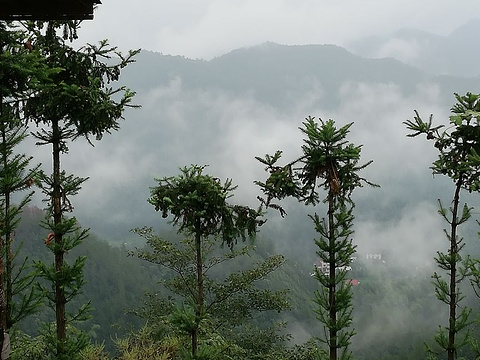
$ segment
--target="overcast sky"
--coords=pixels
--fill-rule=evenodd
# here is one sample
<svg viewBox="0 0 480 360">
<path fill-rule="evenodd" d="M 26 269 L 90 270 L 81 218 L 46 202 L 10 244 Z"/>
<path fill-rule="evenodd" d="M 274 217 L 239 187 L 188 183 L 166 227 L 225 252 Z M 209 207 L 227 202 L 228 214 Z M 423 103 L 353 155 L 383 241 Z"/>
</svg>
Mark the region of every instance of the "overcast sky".
<svg viewBox="0 0 480 360">
<path fill-rule="evenodd" d="M 480 0 L 424 0 L 420 1 L 408 0 L 339 0 L 171 0 L 104 0 L 96 11 L 94 20 L 85 22 L 80 38 L 89 43 L 106 38 L 122 49 L 139 48 L 174 55 L 183 55 L 190 58 L 202 58 L 207 59 L 224 54 L 236 48 L 255 45 L 268 41 L 284 44 L 328 44 L 344 45 L 349 41 L 366 36 L 386 34 L 403 27 L 412 27 L 442 35 L 446 35 L 475 16 L 480 16 Z"/>
<path fill-rule="evenodd" d="M 416 242 L 439 220 L 435 211 L 437 194 L 432 195 L 433 203 L 417 203 L 418 211 L 431 210 L 432 220 L 422 219 L 423 229 L 412 228 L 417 237 L 408 234 L 409 214 L 416 213 L 409 206 L 408 211 L 393 214 L 389 213 L 392 199 L 396 208 L 400 208 L 406 195 L 423 192 L 418 186 L 430 186 L 431 172 L 428 167 L 435 158 L 435 152 L 430 143 L 407 139 L 403 121 L 412 116 L 414 108 L 424 115 L 433 113 L 440 123 L 446 120 L 451 103 L 444 104 L 440 92 L 440 85 L 433 83 L 420 84 L 407 95 L 397 84 L 386 84 L 346 82 L 340 89 L 340 96 L 345 99 L 336 110 L 319 108 L 319 101 L 330 89 L 325 89 L 314 79 L 306 83 L 303 93 L 295 93 L 287 111 L 262 102 L 251 93 L 234 95 L 230 92 L 206 86 L 197 89 L 188 86 L 189 80 L 178 76 L 167 82 L 159 82 L 154 89 L 140 89 L 134 101 L 143 107 L 128 112 L 119 132 L 106 137 L 93 148 L 81 140 L 72 145 L 67 171 L 90 178 L 75 201 L 75 213 L 80 222 L 107 239 L 121 239 L 131 236 L 128 230 L 135 226 L 157 224 L 158 218 L 146 200 L 155 177 L 176 175 L 179 167 L 193 163 L 210 165 L 208 172 L 223 179 L 232 178 L 239 187 L 236 193 L 240 202 L 257 207 L 257 190 L 253 182 L 265 175 L 255 158 L 279 149 L 285 150 L 285 159 L 296 157 L 303 140 L 298 128 L 302 119 L 309 115 L 336 119 L 342 123 L 355 121 L 352 142 L 365 145 L 361 158 L 374 160 L 372 166 L 365 170 L 365 177 L 382 185 L 381 189 L 363 189 L 358 202 L 368 203 L 373 191 L 380 212 L 385 211 L 394 218 L 386 225 L 373 222 L 368 217 L 358 224 L 358 241 L 365 245 L 358 248 L 370 250 L 372 243 L 383 244 L 379 251 L 388 246 L 384 238 L 395 240 L 408 235 L 410 239 L 401 244 Z M 350 41 L 372 35 L 387 35 L 403 27 L 415 28 L 445 36 L 475 17 L 480 17 L 480 1 L 408 0 L 347 0 L 343 1 L 307 0 L 102 0 L 93 21 L 85 21 L 80 34 L 80 42 L 93 42 L 107 38 L 123 50 L 137 48 L 193 58 L 211 59 L 241 47 L 257 45 L 269 41 L 285 44 L 326 44 L 345 45 Z M 51 149 L 36 149 L 35 161 L 50 164 Z M 431 245 L 416 253 L 430 259 Z M 376 236 L 367 234 L 381 227 Z M 34 205 L 44 207 L 39 199 Z M 130 205 L 122 207 L 121 201 Z"/>
</svg>

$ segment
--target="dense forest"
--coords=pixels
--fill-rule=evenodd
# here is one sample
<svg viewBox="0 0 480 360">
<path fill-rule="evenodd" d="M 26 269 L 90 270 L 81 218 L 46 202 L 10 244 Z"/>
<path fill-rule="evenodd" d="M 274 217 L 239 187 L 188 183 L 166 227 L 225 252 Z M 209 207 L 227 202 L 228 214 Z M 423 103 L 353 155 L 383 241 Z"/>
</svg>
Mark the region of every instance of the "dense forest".
<svg viewBox="0 0 480 360">
<path fill-rule="evenodd" d="M 429 258 L 416 254 L 416 247 L 400 254 L 391 245 L 357 251 L 356 233 L 368 239 L 368 231 L 383 231 L 372 224 L 356 230 L 357 210 L 369 200 L 356 195 L 368 188 L 371 195 L 380 187 L 367 171 L 376 164 L 364 157 L 363 146 L 350 141 L 356 130 L 355 123 L 309 117 L 292 128 L 305 137 L 295 153 L 273 149 L 254 157 L 258 167 L 267 171 L 254 181 L 261 194 L 246 204 L 237 204 L 235 179 L 216 177 L 207 165 L 179 165 L 177 172 L 154 177 L 148 190 L 149 221 L 142 222 L 132 204 L 128 211 L 138 223 L 126 239 L 117 239 L 115 246 L 93 233 L 75 217 L 75 204 L 89 178 L 66 172 L 76 168 L 71 160 L 79 142 L 91 145 L 119 130 L 125 112 L 138 110 L 134 91 L 118 82 L 124 69 L 132 67 L 139 50 L 123 54 L 106 42 L 74 49 L 78 23 L 52 22 L 26 22 L 22 28 L 0 23 L 0 106 L 0 217 L 0 306 L 1 344 L 12 343 L 11 359 L 303 359 L 473 359 L 479 356 L 478 329 L 480 274 L 480 249 L 473 208 L 464 201 L 475 203 L 479 189 L 480 155 L 480 94 L 456 95 L 448 123 L 435 124 L 431 117 L 425 122 L 416 110 L 403 124 L 408 137 L 424 136 L 438 156 L 429 166 L 434 175 L 443 177 L 437 209 L 429 206 L 425 211 L 438 212 L 438 222 L 420 212 L 410 216 L 411 221 L 433 221 L 425 237 L 436 247 Z M 35 151 L 23 153 L 18 149 L 29 137 L 51 156 L 47 164 L 36 165 Z M 400 66 L 409 76 L 395 74 L 407 89 L 419 73 Z M 391 204 L 387 213 L 377 209 L 379 221 L 387 222 L 402 207 Z M 396 62 L 386 61 L 377 76 L 388 78 Z M 333 53 L 355 62 L 353 57 L 334 47 Z M 35 197 L 43 197 L 44 209 L 31 204 Z M 220 69 L 226 58 L 213 61 Z M 127 199 L 131 194 L 118 193 L 118 198 Z M 234 82 L 242 88 L 242 74 Z M 358 216 L 364 221 L 371 211 Z M 96 212 L 97 222 L 102 222 L 102 215 Z M 279 244 L 279 237 L 290 239 Z M 284 50 L 269 44 L 276 51 Z"/>
<path fill-rule="evenodd" d="M 432 264 L 419 269 L 406 269 L 394 254 L 383 254 L 383 259 L 358 257 L 352 265 L 351 276 L 359 281 L 353 289 L 354 327 L 357 333 L 353 340 L 352 348 L 356 359 L 388 359 L 425 358 L 424 342 L 432 339 L 440 318 L 439 309 L 431 281 L 431 275 L 434 270 Z M 119 353 L 114 340 L 126 338 L 128 334 L 137 333 L 148 320 L 138 316 L 141 309 L 146 306 L 152 294 L 160 298 L 169 295 L 159 283 L 166 274 L 164 269 L 129 255 L 131 249 L 112 246 L 92 235 L 75 251 L 88 257 L 84 272 L 86 281 L 80 301 L 91 300 L 93 308 L 92 318 L 80 325 L 82 329 L 87 331 L 93 344 L 104 344 L 104 349 L 112 355 Z M 307 258 L 288 257 L 284 264 L 268 277 L 268 287 L 287 290 L 291 308 L 280 313 L 275 312 L 266 318 L 257 319 L 260 323 L 269 319 L 287 324 L 280 329 L 282 334 L 291 334 L 292 338 L 286 342 L 287 346 L 304 343 L 321 330 L 313 312 L 313 293 L 317 287 L 316 282 L 311 275 L 315 256 Z M 37 208 L 27 208 L 24 212 L 16 238 L 22 241 L 21 255 L 29 257 L 29 261 L 49 257 L 44 242 L 46 234 L 38 225 L 44 218 L 44 212 Z M 244 268 L 272 253 L 275 240 L 262 233 L 258 235 L 255 252 L 241 261 Z M 45 314 L 28 318 L 18 327 L 31 336 L 35 336 Z M 474 297 L 470 297 L 469 305 L 479 312 L 478 302 Z M 163 237 L 180 239 L 175 232 L 166 233 Z"/>
</svg>

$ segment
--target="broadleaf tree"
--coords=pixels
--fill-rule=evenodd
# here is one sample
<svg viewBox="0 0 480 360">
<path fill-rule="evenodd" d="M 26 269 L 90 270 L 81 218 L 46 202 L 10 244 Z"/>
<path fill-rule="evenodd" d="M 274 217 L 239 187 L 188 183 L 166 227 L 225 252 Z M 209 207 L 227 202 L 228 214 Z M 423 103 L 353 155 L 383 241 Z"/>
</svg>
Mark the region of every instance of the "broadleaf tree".
<svg viewBox="0 0 480 360">
<path fill-rule="evenodd" d="M 273 155 L 266 154 L 264 158 L 256 157 L 270 174 L 265 182 L 257 181 L 265 197 L 258 197 L 264 207 L 279 210 L 283 217 L 287 212 L 277 201 L 289 197 L 295 198 L 307 205 L 319 206 L 326 203 L 326 213 L 323 217 L 315 213 L 309 216 L 319 237 L 315 242 L 318 248 L 317 255 L 321 261 L 327 264 L 328 270 L 322 271 L 316 266 L 314 274 L 320 285 L 320 289 L 315 292 L 315 300 L 317 317 L 324 326 L 324 333 L 318 337 L 327 346 L 329 360 L 350 359 L 349 345 L 354 334 L 352 327 L 352 300 L 351 285 L 346 274 L 356 247 L 352 244 L 353 222 L 354 218 L 353 211 L 355 205 L 351 197 L 354 190 L 366 184 L 376 186 L 360 176 L 359 172 L 371 163 L 359 164 L 361 148 L 346 140 L 353 122 L 337 129 L 334 120 L 322 121 L 308 116 L 300 129 L 305 136 L 304 143 L 301 148 L 303 155 L 284 165 L 277 164 L 283 155 L 279 150 Z M 319 189 L 323 190 L 325 194 L 323 199 Z"/>
<path fill-rule="evenodd" d="M 81 337 L 67 337 L 67 325 L 73 321 L 84 319 L 89 306 L 83 306 L 67 315 L 66 306 L 81 290 L 83 283 L 82 269 L 85 263 L 85 257 L 78 257 L 69 265 L 64 255 L 87 238 L 88 231 L 79 227 L 75 218 L 66 216 L 74 210 L 70 199 L 78 193 L 87 178 L 79 177 L 67 173 L 62 169 L 61 156 L 69 152 L 68 143 L 82 137 L 92 144 L 92 136 L 99 141 L 104 134 L 119 129 L 119 122 L 126 107 L 132 106 L 133 92 L 123 86 L 114 87 L 113 83 L 119 80 L 121 70 L 133 61 L 133 57 L 139 51 L 131 51 L 125 57 L 105 40 L 96 45 L 86 45 L 78 49 L 73 47 L 72 41 L 77 40 L 77 33 L 80 23 L 76 21 L 51 21 L 47 22 L 26 22 L 30 37 L 30 47 L 41 54 L 53 73 L 50 77 L 51 85 L 43 89 L 27 100 L 23 110 L 28 119 L 39 127 L 32 134 L 37 140 L 37 145 L 49 145 L 52 149 L 52 170 L 51 175 L 41 170 L 34 181 L 46 196 L 48 203 L 48 214 L 43 226 L 50 232 L 46 237 L 46 244 L 54 255 L 54 262 L 51 266 L 39 261 L 37 265 L 42 275 L 51 285 L 51 290 L 45 289 L 48 298 L 55 312 L 55 336 L 51 337 L 52 349 L 58 359 L 70 359 L 87 342 Z"/>
<path fill-rule="evenodd" d="M 435 337 L 437 348 L 427 346 L 431 359 L 444 352 L 448 360 L 456 359 L 459 355 L 459 349 L 472 342 L 470 331 L 471 320 L 470 316 L 471 310 L 460 303 L 465 296 L 459 287 L 469 274 L 471 260 L 466 256 L 462 256 L 462 250 L 465 244 L 464 239 L 459 235 L 460 226 L 464 224 L 471 218 L 472 208 L 465 204 L 461 205 L 461 196 L 463 192 L 479 192 L 480 186 L 480 95 L 467 92 L 464 96 L 454 93 L 457 102 L 451 109 L 452 114 L 449 118 L 449 125 L 446 129 L 443 125 L 433 126 L 433 114 L 425 122 L 416 110 L 413 120 L 403 122 L 412 133 L 406 136 L 413 137 L 424 134 L 438 151 L 438 158 L 433 163 L 431 168 L 434 175 L 444 175 L 451 179 L 454 185 L 452 193 L 451 206 L 447 209 L 439 199 L 439 213 L 449 227 L 444 231 L 448 242 L 448 251 L 438 251 L 435 260 L 440 272 L 435 272 L 432 278 L 437 298 L 448 307 L 448 318 L 445 325 L 441 326 Z"/>
</svg>

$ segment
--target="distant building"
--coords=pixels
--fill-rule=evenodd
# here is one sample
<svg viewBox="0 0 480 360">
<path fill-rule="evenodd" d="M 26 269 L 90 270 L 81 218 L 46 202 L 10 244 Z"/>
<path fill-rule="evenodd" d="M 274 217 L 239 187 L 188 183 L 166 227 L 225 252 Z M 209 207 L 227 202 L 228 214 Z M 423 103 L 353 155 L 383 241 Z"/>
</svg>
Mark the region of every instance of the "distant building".
<svg viewBox="0 0 480 360">
<path fill-rule="evenodd" d="M 319 259 L 314 264 L 314 265 L 317 270 L 321 273 L 327 275 L 329 275 L 330 271 L 330 267 L 329 263 L 323 261 Z M 312 275 L 313 277 L 313 274 Z"/>
<path fill-rule="evenodd" d="M 325 275 L 329 275 L 330 273 L 330 264 L 321 260 L 322 259 L 318 259 L 314 265 L 317 269 L 320 272 Z M 351 266 L 347 265 L 348 266 L 336 267 L 337 272 L 338 271 L 348 271 L 352 270 Z M 350 262 L 354 262 L 356 259 L 356 257 L 352 257 Z M 314 275 L 313 273 L 312 276 Z"/>
</svg>

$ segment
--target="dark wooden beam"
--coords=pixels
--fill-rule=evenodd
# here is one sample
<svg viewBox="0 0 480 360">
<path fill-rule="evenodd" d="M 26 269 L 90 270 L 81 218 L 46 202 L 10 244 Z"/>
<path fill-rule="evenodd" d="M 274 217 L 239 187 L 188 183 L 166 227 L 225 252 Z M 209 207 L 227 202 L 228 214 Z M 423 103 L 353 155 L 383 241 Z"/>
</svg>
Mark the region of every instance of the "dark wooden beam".
<svg viewBox="0 0 480 360">
<path fill-rule="evenodd" d="M 93 9 L 95 4 L 101 4 L 100 0 L 0 0 L 0 20 L 78 20 L 93 19 Z"/>
</svg>

